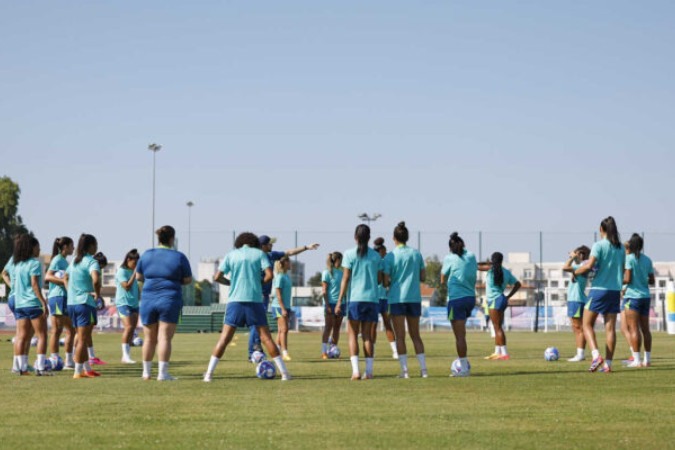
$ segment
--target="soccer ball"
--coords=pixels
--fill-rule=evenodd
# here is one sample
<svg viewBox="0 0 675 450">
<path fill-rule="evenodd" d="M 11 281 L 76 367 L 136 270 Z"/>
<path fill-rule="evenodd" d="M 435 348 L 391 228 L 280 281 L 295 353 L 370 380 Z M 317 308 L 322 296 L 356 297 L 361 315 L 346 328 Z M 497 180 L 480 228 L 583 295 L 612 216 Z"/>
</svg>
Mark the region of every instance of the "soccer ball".
<svg viewBox="0 0 675 450">
<path fill-rule="evenodd" d="M 470 375 L 470 371 L 471 367 L 467 359 L 467 368 L 463 369 L 459 357 L 452 362 L 451 367 L 451 376 L 456 377 L 467 377 Z"/>
<path fill-rule="evenodd" d="M 142 338 L 138 336 L 135 336 L 132 341 L 132 345 L 136 347 L 140 347 L 143 346 L 143 342 L 144 342 Z"/>
<path fill-rule="evenodd" d="M 49 371 L 53 370 L 52 365 L 51 359 L 50 358 L 46 358 L 44 362 L 44 369 L 45 371 Z M 33 367 L 37 368 L 38 366 L 37 360 L 36 360 Z"/>
<path fill-rule="evenodd" d="M 276 375 L 276 369 L 273 363 L 269 361 L 264 360 L 257 365 L 256 372 L 257 377 L 261 379 L 274 379 Z"/>
<path fill-rule="evenodd" d="M 340 348 L 336 345 L 331 345 L 329 349 L 327 354 L 330 359 L 337 359 L 340 357 L 341 353 Z"/>
<path fill-rule="evenodd" d="M 546 361 L 557 361 L 559 358 L 559 352 L 557 348 L 555 347 L 547 347 L 544 353 L 544 357 Z"/>
<path fill-rule="evenodd" d="M 256 364 L 260 363 L 266 359 L 264 353 L 256 350 L 251 355 L 251 362 L 255 364 Z"/>
<path fill-rule="evenodd" d="M 65 346 L 65 338 L 60 338 L 59 341 L 59 345 L 61 346 Z"/>
<path fill-rule="evenodd" d="M 59 270 L 54 272 L 54 276 L 59 279 L 63 279 L 65 274 L 63 270 Z"/>
<path fill-rule="evenodd" d="M 31 339 L 30 345 L 33 347 L 36 347 L 38 342 L 38 338 L 34 336 Z"/>
<path fill-rule="evenodd" d="M 49 361 L 51 365 L 51 367 L 53 371 L 59 371 L 63 370 L 64 364 L 63 359 L 59 356 L 55 357 L 57 358 L 50 357 L 47 361 Z"/>
</svg>

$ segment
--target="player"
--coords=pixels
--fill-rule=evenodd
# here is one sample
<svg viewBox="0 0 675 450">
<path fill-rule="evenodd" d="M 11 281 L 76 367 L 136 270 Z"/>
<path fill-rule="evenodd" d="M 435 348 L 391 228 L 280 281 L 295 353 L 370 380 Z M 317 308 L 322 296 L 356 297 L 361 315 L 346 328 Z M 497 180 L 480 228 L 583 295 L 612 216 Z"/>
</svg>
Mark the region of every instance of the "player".
<svg viewBox="0 0 675 450">
<path fill-rule="evenodd" d="M 287 273 L 290 269 L 290 260 L 286 255 L 274 263 L 274 269 L 275 275 L 273 281 L 273 293 L 272 310 L 274 315 L 277 319 L 278 326 L 276 343 L 281 350 L 283 361 L 291 361 L 288 351 L 288 337 L 291 309 L 292 283 L 290 278 Z"/>
<path fill-rule="evenodd" d="M 339 252 L 333 252 L 328 255 L 326 264 L 327 269 L 322 272 L 322 291 L 324 303 L 324 308 L 325 324 L 322 339 L 322 359 L 328 359 L 329 341 L 334 345 L 338 346 L 343 315 L 336 315 L 335 308 L 339 295 L 343 273 L 341 269 L 343 255 Z"/>
<path fill-rule="evenodd" d="M 567 298 L 568 309 L 567 314 L 570 320 L 575 337 L 576 345 L 576 355 L 568 360 L 570 362 L 577 362 L 585 360 L 585 353 L 586 341 L 583 330 L 583 320 L 584 306 L 587 301 L 587 296 L 585 292 L 588 278 L 586 275 L 574 275 L 574 272 L 578 269 L 588 260 L 590 254 L 590 250 L 587 246 L 582 245 L 570 253 L 568 258 L 563 267 L 563 271 L 572 273 L 572 278 L 568 287 Z"/>
<path fill-rule="evenodd" d="M 137 249 L 132 249 L 126 254 L 122 263 L 118 269 L 115 277 L 116 285 L 116 292 L 115 303 L 118 314 L 122 321 L 124 326 L 124 330 L 122 334 L 122 357 L 121 362 L 124 364 L 135 364 L 130 355 L 130 349 L 135 331 L 138 325 L 139 311 L 139 291 L 136 271 L 136 267 L 140 256 Z"/>
<path fill-rule="evenodd" d="M 64 276 L 68 266 L 67 257 L 72 255 L 74 251 L 74 241 L 69 237 L 65 236 L 56 239 L 53 244 L 52 255 L 45 279 L 49 284 L 48 299 L 49 310 L 52 318 L 52 326 L 49 341 L 50 359 L 54 362 L 58 361 L 59 355 L 59 342 L 62 331 L 66 329 L 65 342 L 65 353 L 66 357 L 64 369 L 74 369 L 73 348 L 75 334 L 67 310 L 67 287 Z"/>
<path fill-rule="evenodd" d="M 387 339 L 391 349 L 393 359 L 398 359 L 397 347 L 391 318 L 389 312 L 388 293 L 388 289 L 382 282 L 378 286 L 378 292 L 379 302 L 378 313 L 381 315 Z M 387 254 L 387 249 L 384 243 L 384 238 L 380 237 L 374 240 L 374 250 L 378 252 L 384 261 Z M 376 322 L 373 327 L 372 332 L 373 348 L 375 349 L 377 338 L 377 329 L 378 323 Z"/>
</svg>

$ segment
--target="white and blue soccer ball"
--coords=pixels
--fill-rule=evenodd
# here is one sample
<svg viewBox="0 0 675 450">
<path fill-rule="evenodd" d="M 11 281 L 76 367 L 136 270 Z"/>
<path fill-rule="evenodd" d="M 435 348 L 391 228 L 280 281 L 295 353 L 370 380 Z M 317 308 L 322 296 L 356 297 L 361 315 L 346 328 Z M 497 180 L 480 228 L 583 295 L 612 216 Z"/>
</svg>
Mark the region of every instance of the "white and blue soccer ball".
<svg viewBox="0 0 675 450">
<path fill-rule="evenodd" d="M 59 356 L 55 357 L 51 357 L 47 360 L 51 365 L 51 369 L 54 371 L 59 371 L 63 370 L 64 366 L 64 364 L 63 359 Z"/>
<path fill-rule="evenodd" d="M 140 347 L 143 346 L 143 342 L 144 342 L 142 338 L 138 336 L 135 336 L 132 341 L 132 345 L 136 347 Z"/>
<path fill-rule="evenodd" d="M 46 358 L 44 362 L 44 370 L 49 371 L 53 370 L 52 363 L 50 358 Z M 37 368 L 38 366 L 37 360 L 36 360 L 33 367 Z"/>
<path fill-rule="evenodd" d="M 36 347 L 38 342 L 38 338 L 35 336 L 34 335 L 31 339 L 30 345 L 33 347 Z"/>
<path fill-rule="evenodd" d="M 252 363 L 257 364 L 258 364 L 265 360 L 266 358 L 264 353 L 260 351 L 256 350 L 251 354 L 251 358 L 250 359 Z"/>
<path fill-rule="evenodd" d="M 340 348 L 336 345 L 331 345 L 327 353 L 328 357 L 331 359 L 337 359 L 340 357 L 341 353 Z"/>
<path fill-rule="evenodd" d="M 557 348 L 555 347 L 547 347 L 544 353 L 544 357 L 546 361 L 557 361 L 559 358 L 559 352 Z"/>
<path fill-rule="evenodd" d="M 451 376 L 456 377 L 468 377 L 470 374 L 471 366 L 467 359 L 467 367 L 463 368 L 459 357 L 452 362 L 451 367 Z"/>
<path fill-rule="evenodd" d="M 275 366 L 272 362 L 264 360 L 257 365 L 256 372 L 257 377 L 261 379 L 274 379 L 276 375 L 276 370 Z"/>
<path fill-rule="evenodd" d="M 54 272 L 54 276 L 59 279 L 63 279 L 65 274 L 66 273 L 62 270 L 59 270 Z"/>
<path fill-rule="evenodd" d="M 61 346 L 65 346 L 65 338 L 60 338 L 59 341 L 59 345 Z"/>
</svg>

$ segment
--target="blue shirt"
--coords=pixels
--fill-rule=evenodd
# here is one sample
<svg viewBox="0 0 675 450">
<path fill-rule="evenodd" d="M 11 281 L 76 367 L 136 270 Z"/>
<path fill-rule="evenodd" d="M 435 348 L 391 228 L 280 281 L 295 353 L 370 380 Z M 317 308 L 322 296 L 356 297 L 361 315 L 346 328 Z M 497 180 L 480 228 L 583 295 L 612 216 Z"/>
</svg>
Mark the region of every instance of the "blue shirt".
<svg viewBox="0 0 675 450">
<path fill-rule="evenodd" d="M 322 282 L 327 284 L 327 290 L 329 302 L 331 304 L 336 304 L 339 297 L 341 287 L 341 283 L 343 275 L 343 271 L 340 269 L 333 269 L 332 271 L 324 270 L 322 274 Z"/>
<path fill-rule="evenodd" d="M 139 307 L 139 292 L 138 283 L 135 277 L 128 292 L 122 285 L 123 281 L 125 284 L 131 277 L 134 271 L 120 266 L 117 271 L 115 276 L 116 288 L 115 304 L 118 306 L 127 306 L 135 308 Z"/>
<path fill-rule="evenodd" d="M 185 255 L 178 251 L 167 248 L 160 247 L 145 251 L 137 263 L 136 272 L 144 277 L 143 289 L 142 290 L 143 299 L 149 301 L 155 300 L 182 301 L 182 283 L 183 279 L 192 276 L 191 267 Z"/>
<path fill-rule="evenodd" d="M 56 254 L 51 260 L 48 269 L 48 271 L 58 272 L 63 270 L 64 274 L 68 267 L 68 261 L 60 254 Z M 48 298 L 59 297 L 67 297 L 67 292 L 65 287 L 55 283 L 49 282 Z"/>
<path fill-rule="evenodd" d="M 503 293 L 507 286 L 511 286 L 515 285 L 518 281 L 512 274 L 508 269 L 502 267 L 503 275 L 503 283 L 500 285 L 496 285 L 494 279 L 494 274 L 493 269 L 489 270 L 486 275 L 486 294 L 488 301 L 493 301 L 500 297 Z"/>
<path fill-rule="evenodd" d="M 360 258 L 357 253 L 357 247 L 346 251 L 343 258 L 342 267 L 351 270 L 348 294 L 349 302 L 366 302 L 379 303 L 378 274 L 383 268 L 383 260 L 379 253 L 371 248 L 367 248 L 367 254 Z"/>
<path fill-rule="evenodd" d="M 42 304 L 35 293 L 32 286 L 32 279 L 34 276 L 38 277 L 38 286 L 42 286 L 41 264 L 37 258 L 31 258 L 14 265 L 14 277 L 12 280 L 16 308 L 22 308 L 41 307 Z"/>
<path fill-rule="evenodd" d="M 615 247 L 607 239 L 603 239 L 592 246 L 591 256 L 596 258 L 597 262 L 597 271 L 592 282 L 592 289 L 616 291 L 620 291 L 623 283 L 623 274 L 625 262 L 625 251 L 623 246 Z"/>
<path fill-rule="evenodd" d="M 391 281 L 389 289 L 389 304 L 404 303 L 421 303 L 420 274 L 425 267 L 424 261 L 419 251 L 407 246 L 397 246 L 393 251 L 387 254 L 385 258 L 384 271 L 391 277 Z"/>
<path fill-rule="evenodd" d="M 68 267 L 67 271 L 68 277 L 68 286 L 67 305 L 79 305 L 86 304 L 95 308 L 96 302 L 92 294 L 94 290 L 92 275 L 90 275 L 94 272 L 102 273 L 99 264 L 92 255 L 86 254 L 78 264 L 73 261 Z"/>
<path fill-rule="evenodd" d="M 287 253 L 278 251 L 272 251 L 266 254 L 270 268 L 273 268 L 275 262 L 281 259 Z M 263 284 L 262 287 L 262 292 L 264 296 L 269 297 L 272 291 L 273 280 Z M 262 280 L 262 274 L 261 277 Z"/>
<path fill-rule="evenodd" d="M 272 306 L 280 308 L 280 303 L 277 294 L 277 289 L 280 289 L 283 300 L 284 308 L 291 308 L 292 284 L 290 278 L 287 274 L 276 274 L 273 280 L 273 297 Z"/>
<path fill-rule="evenodd" d="M 650 258 L 643 254 L 641 254 L 637 259 L 633 253 L 626 256 L 625 270 L 631 270 L 631 282 L 627 285 L 627 289 L 624 297 L 630 299 L 645 299 L 651 297 L 649 287 L 649 276 L 654 273 L 653 264 Z"/>
<path fill-rule="evenodd" d="M 10 257 L 9 261 L 6 264 L 3 270 L 7 273 L 10 279 L 8 298 L 12 296 L 13 294 L 13 289 L 14 269 L 15 267 L 13 261 L 13 257 Z"/>
<path fill-rule="evenodd" d="M 587 283 L 588 275 L 575 275 L 571 281 L 568 288 L 567 302 L 576 302 L 587 303 L 587 296 L 585 292 L 586 287 Z M 571 266 L 574 271 L 582 267 L 582 264 L 573 263 Z"/>
<path fill-rule="evenodd" d="M 220 265 L 219 269 L 225 276 L 229 276 L 230 281 L 229 302 L 244 302 L 263 303 L 263 287 L 260 272 L 270 268 L 270 258 L 263 252 L 259 249 L 244 245 L 243 247 L 233 250 L 227 254 Z"/>
<path fill-rule="evenodd" d="M 449 301 L 467 297 L 475 297 L 475 289 L 477 274 L 477 262 L 474 254 L 465 249 L 461 257 L 453 253 L 447 255 L 444 259 L 441 273 L 447 277 L 448 297 Z"/>
</svg>

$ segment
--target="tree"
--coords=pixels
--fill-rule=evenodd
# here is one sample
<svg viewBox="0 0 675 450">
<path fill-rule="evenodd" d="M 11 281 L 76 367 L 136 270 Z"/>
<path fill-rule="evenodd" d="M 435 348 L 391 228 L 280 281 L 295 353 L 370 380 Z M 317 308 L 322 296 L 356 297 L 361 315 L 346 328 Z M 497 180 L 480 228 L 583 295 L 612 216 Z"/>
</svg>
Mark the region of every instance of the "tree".
<svg viewBox="0 0 675 450">
<path fill-rule="evenodd" d="M 20 190 L 19 186 L 8 177 L 4 176 L 0 178 L 0 264 L 2 268 L 12 255 L 13 247 L 13 240 L 18 234 L 28 233 L 27 229 L 23 224 L 21 216 L 17 215 L 19 202 Z"/>
<path fill-rule="evenodd" d="M 308 279 L 307 284 L 308 286 L 313 287 L 321 287 L 322 285 L 322 273 L 320 272 L 316 272 L 313 276 Z"/>
<path fill-rule="evenodd" d="M 426 276 L 425 283 L 430 287 L 436 289 L 431 299 L 431 306 L 445 306 L 447 303 L 447 286 L 445 283 L 441 284 L 441 275 L 442 263 L 436 255 L 427 258 L 425 262 L 426 264 Z"/>
</svg>

